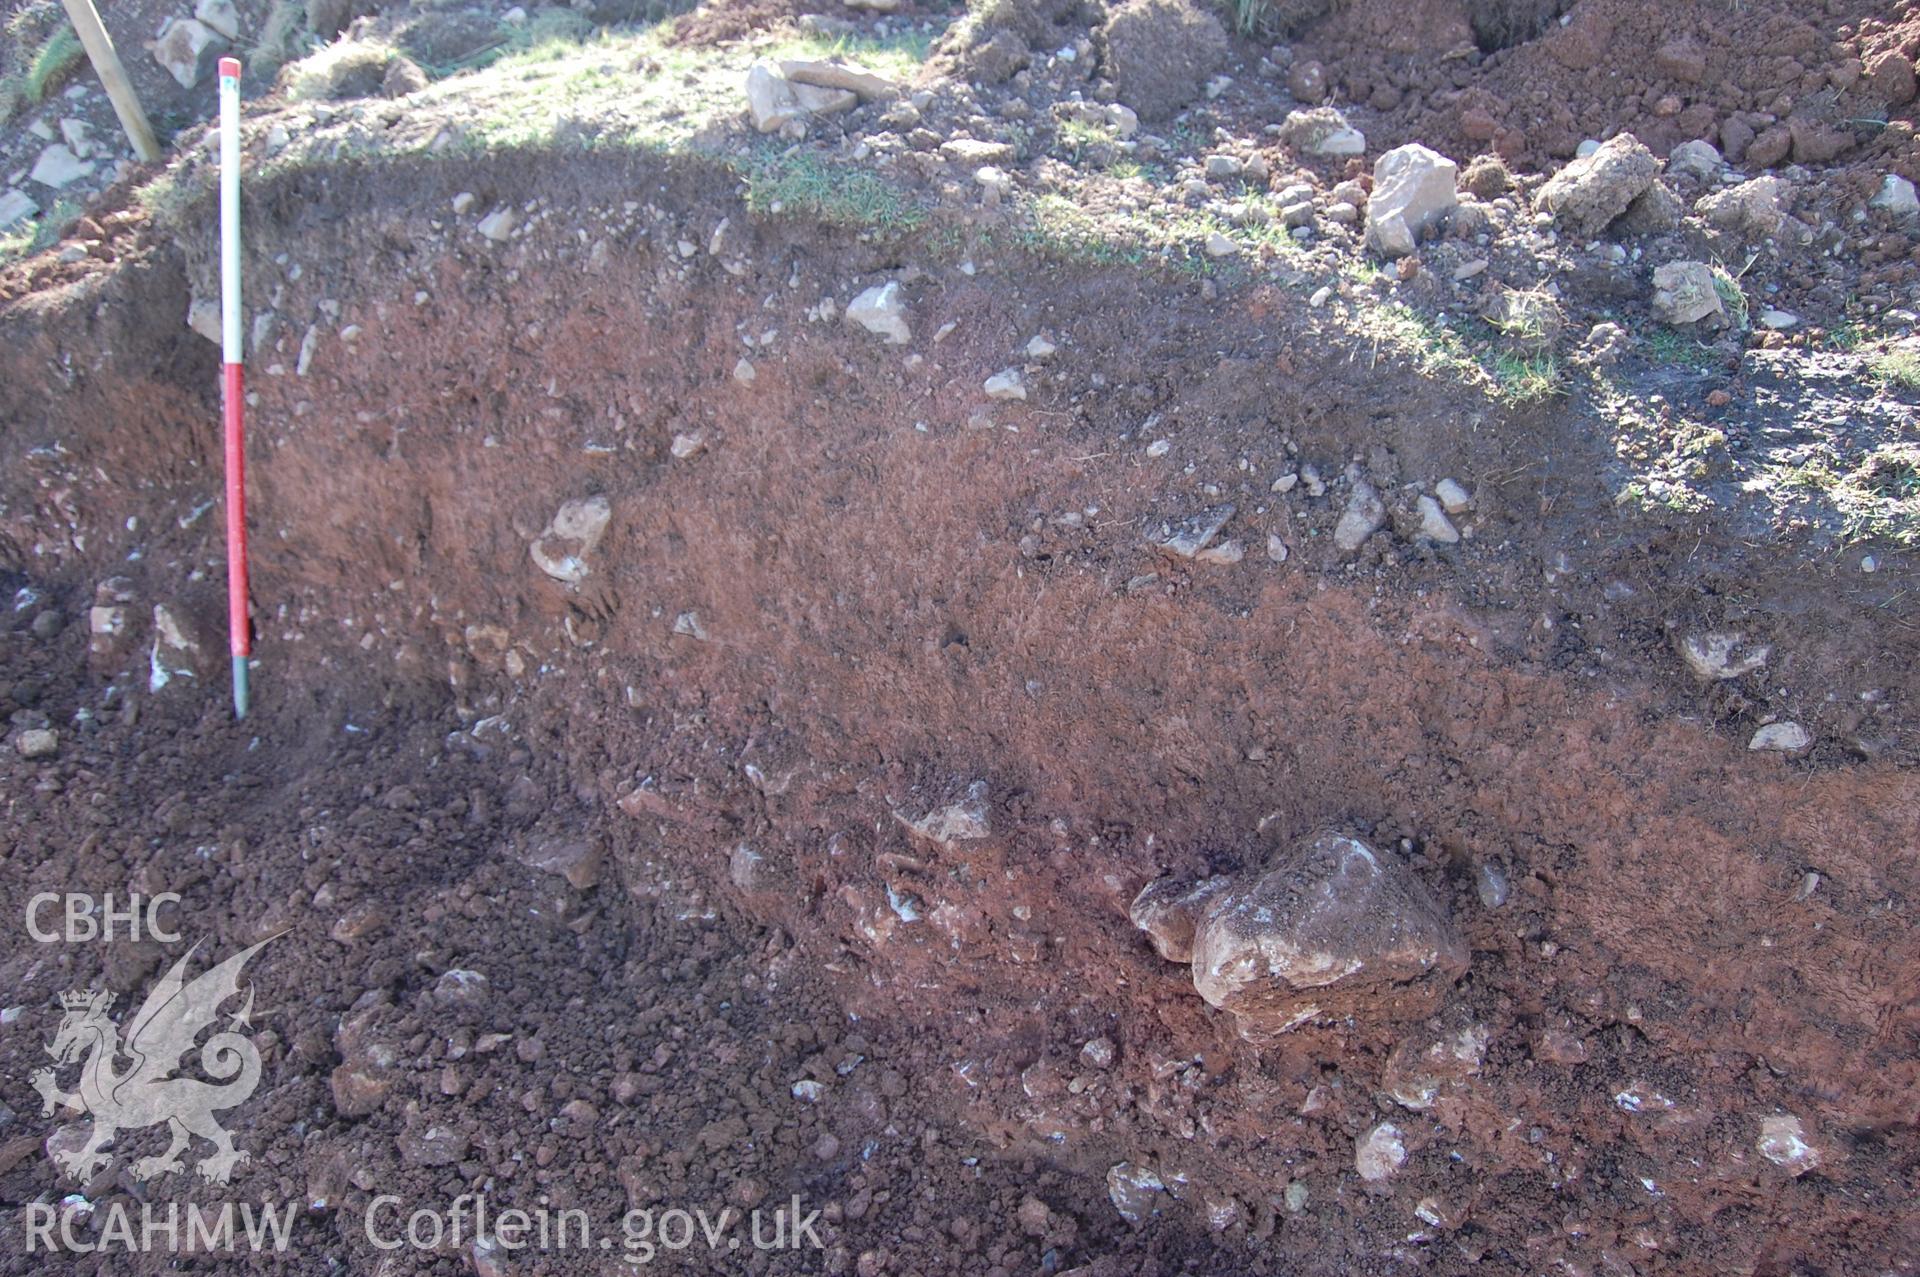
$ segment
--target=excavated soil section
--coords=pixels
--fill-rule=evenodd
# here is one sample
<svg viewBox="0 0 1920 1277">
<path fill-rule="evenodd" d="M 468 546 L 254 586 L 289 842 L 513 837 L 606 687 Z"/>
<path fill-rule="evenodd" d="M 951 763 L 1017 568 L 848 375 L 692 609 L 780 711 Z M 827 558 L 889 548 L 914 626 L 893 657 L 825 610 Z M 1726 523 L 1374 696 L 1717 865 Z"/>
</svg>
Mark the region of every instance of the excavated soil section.
<svg viewBox="0 0 1920 1277">
<path fill-rule="evenodd" d="M 374 1251 L 361 1224 L 375 1195 L 577 1205 L 610 1224 L 626 1209 L 803 1201 L 822 1210 L 826 1255 L 734 1254 L 727 1272 L 1905 1272 L 1916 1252 L 1920 790 L 1909 762 L 1914 633 L 1897 566 L 1873 578 L 1612 510 L 1605 444 L 1556 403 L 1517 414 L 1350 351 L 1291 343 L 1292 302 L 1255 289 L 1222 301 L 1131 274 L 1036 274 L 1014 259 L 915 270 L 872 243 L 748 218 L 730 192 L 694 171 L 538 162 L 285 179 L 262 196 L 249 262 L 281 321 L 254 359 L 253 503 L 259 711 L 242 726 L 225 715 L 214 349 L 179 325 L 202 256 L 155 243 L 81 286 L 15 301 L 0 317 L 6 585 L 3 691 L 17 727 L 41 714 L 62 736 L 55 758 L 0 757 L 6 918 L 38 890 L 178 890 L 183 934 L 222 954 L 285 929 L 252 965 L 264 1082 L 228 1124 L 253 1157 L 227 1188 L 131 1179 L 124 1156 L 85 1187 L 56 1180 L 32 1086 L 67 988 L 108 987 L 122 1017 L 180 945 L 37 945 L 9 921 L 0 955 L 11 1020 L 0 1032 L 2 1269 L 27 1273 L 17 1206 L 81 1191 L 97 1205 L 144 1196 L 301 1202 L 295 1258 L 204 1256 L 194 1271 L 468 1272 L 471 1254 Z M 1329 825 L 1405 855 L 1470 943 L 1472 968 L 1431 1023 L 1340 1022 L 1251 1047 L 1129 926 L 1125 906 L 1146 880 L 1257 865 L 1271 845 Z M 1302 462 L 1333 478 L 1355 456 L 1383 486 L 1457 476 L 1476 493 L 1466 542 L 1436 549 L 1382 531 L 1352 560 L 1330 544 L 1338 500 L 1269 489 Z M 1386 1095 L 1391 1051 L 1478 1026 L 1485 1059 L 1417 1111 Z M 612 516 L 575 589 L 543 575 L 528 552 L 562 502 L 595 496 Z M 904 272 L 915 340 L 901 348 L 808 311 Z M 1161 523 L 1230 501 L 1246 557 L 1230 565 L 1169 558 L 1147 544 Z M 1704 688 L 1673 651 L 1701 627 L 1735 628 L 1774 651 L 1764 673 Z M 150 691 L 145 611 L 161 602 L 201 623 L 208 662 Z M 504 245 L 440 229 L 456 192 L 524 209 L 532 229 Z M 137 635 L 89 656 L 88 608 L 103 579 L 123 576 Z M 1819 742 L 1797 759 L 1747 750 L 1755 716 L 1789 702 Z M 989 837 L 937 845 L 906 826 L 974 792 L 985 800 Z M 1380 1183 L 1355 1174 L 1355 1144 L 1385 1118 L 1404 1133 L 1406 1164 Z M 1012 403 L 979 391 L 1039 331 L 1060 346 Z M 1778 1165 L 1757 1147 L 1764 1120 L 1796 1116 L 1818 1165 Z M 1108 1171 L 1123 1162 L 1160 1176 L 1137 1226 L 1109 1202 Z M 500 1272 L 625 1272 L 612 1257 L 519 1254 Z M 63 1272 L 161 1271 L 164 1257 L 69 1255 Z"/>
</svg>

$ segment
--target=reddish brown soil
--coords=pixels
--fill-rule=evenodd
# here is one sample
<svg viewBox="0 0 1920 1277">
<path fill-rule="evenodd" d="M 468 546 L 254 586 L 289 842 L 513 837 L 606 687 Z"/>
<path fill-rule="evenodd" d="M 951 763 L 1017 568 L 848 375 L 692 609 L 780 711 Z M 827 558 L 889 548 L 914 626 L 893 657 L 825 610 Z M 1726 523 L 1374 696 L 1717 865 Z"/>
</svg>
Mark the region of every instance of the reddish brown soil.
<svg viewBox="0 0 1920 1277">
<path fill-rule="evenodd" d="M 217 492 L 213 349 L 180 327 L 189 269 L 168 247 L 0 311 L 5 582 L 48 599 L 8 614 L 2 654 L 10 713 L 44 714 L 64 736 L 52 762 L 0 755 L 0 916 L 37 890 L 179 889 L 185 933 L 222 952 L 288 927 L 255 963 L 265 1082 L 230 1124 L 253 1155 L 231 1196 L 327 1201 L 303 1217 L 294 1271 L 381 1271 L 360 1222 L 374 1193 L 577 1203 L 607 1222 L 629 1207 L 803 1200 L 826 1209 L 827 1272 L 1750 1272 L 1912 1272 L 1920 1153 L 1920 938 L 1920 783 L 1914 776 L 1914 567 L 1894 554 L 1870 577 L 1697 523 L 1662 527 L 1614 514 L 1605 445 L 1555 404 L 1517 414 L 1331 346 L 1296 341 L 1292 303 L 1256 290 L 1216 301 L 1132 275 L 1049 276 L 983 250 L 975 277 L 942 267 L 909 286 L 920 362 L 803 311 L 898 268 L 886 249 L 752 222 L 727 188 L 667 171 L 551 161 L 286 180 L 262 194 L 259 279 L 283 250 L 348 267 L 281 280 L 279 346 L 256 360 L 254 529 L 259 712 L 241 729 L 224 718 L 221 663 L 150 696 L 143 649 L 88 663 L 85 614 L 96 582 L 113 574 L 219 628 L 219 513 L 188 517 Z M 1431 1026 L 1353 1021 L 1249 1048 L 1126 923 L 1124 904 L 1148 877 L 1257 863 L 1268 843 L 1329 823 L 1404 846 L 1472 944 L 1473 968 Z M 133 995 L 176 948 L 35 945 L 9 923 L 0 962 L 18 1019 L 0 1032 L 4 1211 L 59 1197 L 32 1088 L 64 989 L 94 981 Z M 1328 544 L 1335 503 L 1268 493 L 1291 442 L 1329 476 L 1355 455 L 1385 484 L 1459 475 L 1477 490 L 1473 539 L 1439 553 L 1381 535 L 1351 567 Z M 1395 1043 L 1472 1024 L 1489 1030 L 1486 1066 L 1417 1114 L 1378 1094 Z M 615 511 L 586 590 L 569 593 L 534 569 L 526 546 L 562 500 L 598 493 Z M 1253 553 L 1232 567 L 1168 562 L 1143 543 L 1158 522 L 1225 499 Z M 455 191 L 567 209 L 565 221 L 501 248 L 433 226 Z M 1702 690 L 1671 644 L 1700 625 L 1736 626 L 1776 651 L 1764 673 Z M 912 839 L 901 824 L 983 781 L 995 835 L 962 855 Z M 1137 1230 L 1107 1203 L 1108 1167 L 1150 1162 L 1177 1191 Z M 1043 329 L 1062 352 L 984 423 L 979 384 Z M 1407 1133 L 1407 1167 L 1371 1190 L 1354 1174 L 1354 1139 L 1387 1114 Z M 1822 1165 L 1795 1179 L 1755 1152 L 1763 1117 L 1798 1115 Z M 1802 761 L 1749 754 L 1745 737 L 1772 711 L 1806 721 L 1822 743 Z M 329 1079 L 395 1050 L 372 1111 L 349 1117 Z M 605 856 L 586 886 L 527 867 L 562 839 Z M 433 1123 L 468 1141 L 444 1166 L 407 1157 Z M 477 1005 L 435 993 L 454 967 L 489 977 Z M 1473 885 L 1480 864 L 1504 867 L 1512 899 L 1489 909 Z M 465 1257 L 399 1254 L 384 1272 L 465 1271 Z M 698 252 L 725 215 L 741 277 Z M 123 1258 L 62 1257 L 69 1272 L 159 1271 Z M 124 1201 L 138 1189 L 119 1160 L 88 1197 Z M 819 1271 L 812 1256 L 739 1261 L 743 1271 Z M 552 1255 L 512 1271 L 615 1271 Z M 309 376 L 291 372 L 307 323 L 320 325 Z M 42 1269 L 6 1231 L 6 1272 Z M 1119 1047 L 1107 1070 L 1079 1056 L 1100 1035 Z M 697 428 L 707 450 L 676 461 L 668 442 Z M 636 191 L 670 212 L 622 221 Z M 1259 553 L 1271 531 L 1294 550 L 1279 566 Z"/>
<path fill-rule="evenodd" d="M 1849 0 L 1815 6 L 1780 0 L 1668 7 L 1627 0 L 1536 6 L 1545 20 L 1537 36 L 1528 22 L 1473 21 L 1477 11 L 1517 12 L 1528 7 L 1441 0 L 1412 5 L 1359 0 L 1304 31 L 1296 53 L 1325 63 L 1330 86 L 1342 100 L 1375 107 L 1395 130 L 1463 159 L 1491 145 L 1511 160 L 1550 167 L 1572 155 L 1580 140 L 1631 131 L 1661 156 L 1679 142 L 1699 137 L 1723 144 L 1730 123 L 1749 138 L 1777 123 L 1832 128 L 1866 149 L 1855 157 L 1915 174 L 1912 89 L 1889 96 L 1898 76 L 1868 74 L 1887 54 L 1912 60 L 1920 51 L 1920 12 L 1910 3 L 1888 5 Z M 1906 129 L 1881 129 L 1865 121 L 1905 120 Z M 1797 161 L 1823 165 L 1834 157 L 1798 154 Z"/>
</svg>

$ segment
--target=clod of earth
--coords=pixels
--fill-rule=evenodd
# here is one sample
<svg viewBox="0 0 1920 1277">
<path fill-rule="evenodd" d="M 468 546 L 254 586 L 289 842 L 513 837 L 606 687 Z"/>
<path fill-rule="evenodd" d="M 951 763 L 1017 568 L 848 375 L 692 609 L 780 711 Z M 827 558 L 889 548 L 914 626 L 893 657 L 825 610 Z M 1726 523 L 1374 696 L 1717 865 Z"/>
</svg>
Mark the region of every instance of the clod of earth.
<svg viewBox="0 0 1920 1277">
<path fill-rule="evenodd" d="M 1280 125 L 1280 141 L 1298 154 L 1317 157 L 1338 158 L 1362 155 L 1366 149 L 1366 138 L 1360 130 L 1352 126 L 1344 115 L 1330 106 L 1290 112 Z"/>
<path fill-rule="evenodd" d="M 1629 205 L 1652 184 L 1661 166 L 1652 153 L 1631 134 L 1620 135 L 1602 144 L 1590 154 L 1569 163 L 1540 189 L 1535 198 L 1535 208 L 1551 214 L 1557 225 L 1579 238 L 1595 238 L 1627 210 Z"/>
<path fill-rule="evenodd" d="M 1694 210 L 1718 231 L 1758 241 L 1779 234 L 1786 217 L 1783 199 L 1787 192 L 1786 184 L 1770 173 L 1704 197 L 1696 205 Z"/>
<path fill-rule="evenodd" d="M 1212 12 L 1190 0 L 1132 0 L 1115 8 L 1096 38 L 1120 101 L 1136 112 L 1141 120 L 1157 121 L 1173 115 L 1199 95 L 1207 82 L 1227 59 L 1229 47 L 1225 29 Z"/>
<path fill-rule="evenodd" d="M 1131 915 L 1163 955 L 1177 961 L 1188 951 L 1195 988 L 1208 1003 L 1232 1014 L 1242 1038 L 1259 1042 L 1317 1018 L 1411 1018 L 1431 1013 L 1454 981 L 1468 969 L 1468 950 L 1444 911 L 1404 862 L 1353 837 L 1328 831 L 1301 840 L 1262 869 L 1181 888 L 1165 880 L 1147 886 L 1135 900 Z"/>
</svg>

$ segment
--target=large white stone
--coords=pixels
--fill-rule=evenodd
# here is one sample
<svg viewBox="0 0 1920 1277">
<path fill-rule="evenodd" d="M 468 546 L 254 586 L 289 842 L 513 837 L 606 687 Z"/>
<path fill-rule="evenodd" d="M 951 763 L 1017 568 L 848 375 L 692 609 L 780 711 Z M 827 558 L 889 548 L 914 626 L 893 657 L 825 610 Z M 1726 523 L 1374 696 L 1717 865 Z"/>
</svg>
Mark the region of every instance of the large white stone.
<svg viewBox="0 0 1920 1277">
<path fill-rule="evenodd" d="M 1385 256 L 1406 256 L 1421 233 L 1458 204 L 1457 190 L 1458 166 L 1450 159 L 1419 144 L 1407 144 L 1387 152 L 1376 162 L 1373 189 L 1369 199 L 1367 237 L 1369 247 Z"/>
<path fill-rule="evenodd" d="M 30 176 L 32 180 L 55 190 L 63 189 L 74 182 L 90 176 L 94 171 L 94 163 L 80 159 L 65 143 L 55 143 L 44 148 L 32 169 Z"/>
<path fill-rule="evenodd" d="M 762 61 L 754 64 L 748 71 L 745 85 L 750 119 L 760 133 L 776 132 L 787 123 L 801 118 L 806 112 L 796 98 L 793 86 L 773 64 Z"/>
<path fill-rule="evenodd" d="M 905 314 L 905 305 L 900 286 L 896 280 L 865 289 L 849 303 L 844 316 L 845 321 L 882 336 L 891 344 L 904 344 L 910 340 L 910 331 Z"/>
<path fill-rule="evenodd" d="M 240 14 L 233 0 L 198 0 L 195 9 L 195 18 L 226 39 L 237 40 L 240 34 Z"/>
<path fill-rule="evenodd" d="M 205 78 L 226 46 L 225 40 L 212 28 L 197 19 L 177 19 L 167 27 L 153 47 L 153 55 L 156 61 L 169 72 L 182 87 L 191 88 Z"/>
</svg>

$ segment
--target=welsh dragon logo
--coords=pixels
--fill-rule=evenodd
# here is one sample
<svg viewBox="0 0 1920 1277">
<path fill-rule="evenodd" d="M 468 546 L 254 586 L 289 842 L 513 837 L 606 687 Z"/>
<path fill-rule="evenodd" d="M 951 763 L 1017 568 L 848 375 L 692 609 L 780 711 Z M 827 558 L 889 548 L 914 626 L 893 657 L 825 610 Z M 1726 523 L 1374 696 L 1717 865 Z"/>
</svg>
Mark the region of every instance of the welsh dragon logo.
<svg viewBox="0 0 1920 1277">
<path fill-rule="evenodd" d="M 184 1170 L 181 1156 L 195 1134 L 214 1145 L 214 1152 L 197 1163 L 197 1171 L 206 1180 L 226 1184 L 235 1166 L 249 1159 L 212 1115 L 243 1103 L 258 1085 L 261 1063 L 257 1049 L 240 1031 L 248 1027 L 254 996 L 249 983 L 245 1002 L 200 1049 L 200 1068 L 220 1084 L 175 1075 L 202 1032 L 215 1025 L 221 1005 L 240 993 L 239 978 L 245 963 L 274 937 L 268 937 L 188 982 L 183 973 L 198 944 L 172 966 L 129 1022 L 124 1043 L 107 1013 L 113 997 L 105 991 L 75 990 L 62 995 L 63 1019 L 48 1052 L 58 1067 L 82 1060 L 77 1092 L 59 1091 L 53 1067 L 37 1070 L 30 1080 L 43 1099 L 43 1115 L 62 1105 L 92 1116 L 91 1134 L 83 1148 L 55 1154 L 59 1165 L 74 1181 L 85 1182 L 112 1158 L 102 1150 L 121 1132 L 166 1122 L 172 1140 L 164 1153 L 133 1162 L 132 1173 L 141 1180 Z"/>
</svg>

